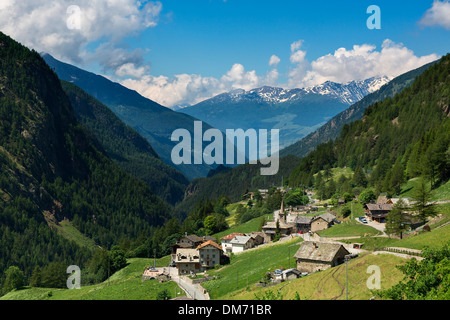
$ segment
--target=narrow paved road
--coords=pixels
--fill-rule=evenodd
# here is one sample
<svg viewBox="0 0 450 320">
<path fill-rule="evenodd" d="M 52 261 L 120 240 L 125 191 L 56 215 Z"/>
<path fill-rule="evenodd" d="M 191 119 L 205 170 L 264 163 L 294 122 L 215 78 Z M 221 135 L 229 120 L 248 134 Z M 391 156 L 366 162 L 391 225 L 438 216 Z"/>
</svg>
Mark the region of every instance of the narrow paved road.
<svg viewBox="0 0 450 320">
<path fill-rule="evenodd" d="M 382 236 L 387 236 L 385 233 L 385 223 L 379 223 L 375 221 L 373 221 L 369 220 L 366 216 L 367 224 L 362 223 L 358 218 L 355 218 L 355 220 L 361 224 L 369 226 L 377 230 L 382 232 Z"/>
<path fill-rule="evenodd" d="M 195 300 L 209 300 L 209 295 L 204 293 L 203 289 L 200 285 L 192 284 L 184 280 L 184 277 L 178 275 L 178 269 L 174 267 L 167 267 L 165 268 L 159 268 L 160 270 L 164 270 L 169 272 L 169 274 L 171 277 L 172 281 L 176 282 L 182 290 L 186 292 L 187 295 L 191 298 Z"/>
</svg>

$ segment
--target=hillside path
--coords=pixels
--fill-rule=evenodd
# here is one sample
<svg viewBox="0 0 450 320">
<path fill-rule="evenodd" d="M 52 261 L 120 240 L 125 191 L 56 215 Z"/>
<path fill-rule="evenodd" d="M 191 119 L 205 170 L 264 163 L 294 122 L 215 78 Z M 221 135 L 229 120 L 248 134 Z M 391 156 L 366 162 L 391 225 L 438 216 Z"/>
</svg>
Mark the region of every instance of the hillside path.
<svg viewBox="0 0 450 320">
<path fill-rule="evenodd" d="M 178 269 L 174 267 L 167 267 L 159 269 L 163 269 L 169 272 L 172 281 L 176 282 L 182 290 L 186 292 L 187 295 L 191 298 L 195 300 L 210 300 L 209 294 L 205 292 L 204 288 L 199 284 L 192 284 L 186 281 L 185 280 L 183 276 L 179 276 L 178 273 Z"/>
</svg>

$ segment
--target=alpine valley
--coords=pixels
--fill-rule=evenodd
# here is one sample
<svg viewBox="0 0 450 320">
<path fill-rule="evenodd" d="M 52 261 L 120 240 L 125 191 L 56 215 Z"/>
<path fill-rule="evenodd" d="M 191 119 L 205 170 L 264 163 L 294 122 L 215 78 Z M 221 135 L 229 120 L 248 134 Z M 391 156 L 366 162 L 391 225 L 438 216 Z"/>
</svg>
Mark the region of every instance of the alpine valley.
<svg viewBox="0 0 450 320">
<path fill-rule="evenodd" d="M 166 300 L 180 294 L 189 298 L 258 300 L 287 299 L 343 299 L 345 277 L 348 266 L 351 299 L 437 299 L 449 299 L 450 157 L 450 55 L 394 78 L 378 77 L 341 84 L 328 82 L 309 88 L 287 89 L 272 87 L 230 91 L 195 105 L 171 110 L 105 78 L 57 60 L 48 54 L 39 54 L 0 32 L 0 300 L 125 299 Z M 263 177 L 260 173 L 261 164 L 247 164 L 231 167 L 207 165 L 175 165 L 171 162 L 172 132 L 180 127 L 192 132 L 196 120 L 204 121 L 203 129 L 280 129 L 281 154 L 278 174 Z M 360 283 L 366 283 L 367 266 L 383 267 L 383 290 L 370 290 Z M 67 289 L 67 265 L 81 268 L 81 290 Z M 305 263 L 318 269 L 301 272 L 303 251 L 313 251 L 316 260 Z M 195 312 L 184 301 L 185 308 L 169 310 L 187 315 Z M 212 315 L 209 309 L 197 309 L 197 314 Z M 331 252 L 337 256 L 335 260 L 321 260 Z M 391 210 L 380 217 L 381 205 Z M 312 230 L 314 220 L 324 228 Z"/>
<path fill-rule="evenodd" d="M 239 89 L 216 96 L 193 106 L 183 108 L 178 111 L 202 120 L 223 131 L 227 129 L 240 128 L 245 130 L 250 129 L 280 129 L 280 148 L 286 147 L 298 141 L 305 136 L 319 128 L 330 119 L 371 93 L 375 92 L 390 81 L 389 77 L 376 77 L 361 81 L 354 81 L 344 84 L 328 82 L 313 87 L 298 89 L 285 89 L 267 86 L 247 91 Z"/>
</svg>

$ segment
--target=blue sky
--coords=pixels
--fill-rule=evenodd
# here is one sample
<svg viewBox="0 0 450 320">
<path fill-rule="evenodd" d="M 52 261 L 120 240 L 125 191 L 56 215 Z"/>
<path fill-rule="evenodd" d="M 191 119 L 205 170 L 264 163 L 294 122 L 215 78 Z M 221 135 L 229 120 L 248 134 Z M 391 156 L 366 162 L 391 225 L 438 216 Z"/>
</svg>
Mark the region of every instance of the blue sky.
<svg viewBox="0 0 450 320">
<path fill-rule="evenodd" d="M 1 0 L 0 5 L 0 30 L 35 50 L 50 53 L 58 59 L 106 76 L 168 107 L 193 104 L 221 93 L 238 88 L 248 90 L 265 85 L 269 85 L 289 88 L 316 85 L 329 80 L 342 83 L 382 75 L 394 77 L 438 58 L 448 52 L 450 40 L 450 2 L 446 0 L 397 1 L 373 0 L 324 1 L 264 0 L 163 0 L 157 1 L 117 0 Z M 366 12 L 369 5 L 377 5 L 381 11 L 381 30 L 368 30 L 366 23 L 370 15 Z"/>
<path fill-rule="evenodd" d="M 249 69 L 268 70 L 267 61 L 273 53 L 281 58 L 280 67 L 287 68 L 289 64 L 289 46 L 293 42 L 303 38 L 308 57 L 312 60 L 332 52 L 341 47 L 351 48 L 355 44 L 369 43 L 379 46 L 386 39 L 401 42 L 420 56 L 435 53 L 442 55 L 448 52 L 449 32 L 442 28 L 424 28 L 417 23 L 431 6 L 432 1 L 411 1 L 412 5 L 408 6 L 402 1 L 291 1 L 217 0 L 199 0 L 189 1 L 170 0 L 162 2 L 165 14 L 170 14 L 172 19 L 138 37 L 139 45 L 147 46 L 151 51 L 145 56 L 152 63 L 153 73 L 172 76 L 181 73 L 198 73 L 211 76 L 220 76 L 234 63 L 241 63 Z M 370 4 L 376 4 L 381 8 L 382 30 L 369 30 L 366 26 L 366 20 L 371 16 L 365 12 Z"/>
</svg>

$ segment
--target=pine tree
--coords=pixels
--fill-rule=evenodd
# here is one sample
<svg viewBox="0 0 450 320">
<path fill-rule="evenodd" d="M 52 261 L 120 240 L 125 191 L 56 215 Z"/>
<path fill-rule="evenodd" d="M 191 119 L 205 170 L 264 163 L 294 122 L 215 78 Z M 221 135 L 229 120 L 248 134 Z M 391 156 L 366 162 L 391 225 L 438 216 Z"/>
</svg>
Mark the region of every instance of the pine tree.
<svg viewBox="0 0 450 320">
<path fill-rule="evenodd" d="M 42 271 L 40 267 L 38 266 L 36 266 L 33 271 L 30 280 L 30 286 L 33 287 L 41 287 L 42 285 Z"/>
<path fill-rule="evenodd" d="M 433 217 L 437 215 L 437 210 L 436 212 L 435 204 L 431 202 L 431 190 L 427 188 L 425 181 L 422 177 L 418 185 L 418 186 L 414 188 L 415 190 L 411 197 L 414 202 L 413 207 L 412 205 L 412 210 L 416 212 L 418 216 L 422 221 L 426 221 L 427 217 Z"/>
<path fill-rule="evenodd" d="M 364 173 L 362 168 L 360 167 L 356 167 L 355 170 L 353 178 L 353 182 L 355 186 L 363 187 L 363 188 L 367 187 L 367 183 L 368 183 L 366 175 Z"/>
<path fill-rule="evenodd" d="M 389 186 L 387 190 L 388 191 L 392 192 L 392 194 L 400 194 L 402 185 L 405 181 L 404 176 L 404 169 L 401 162 L 401 159 L 399 158 L 392 169 L 390 177 Z"/>
<path fill-rule="evenodd" d="M 407 228 L 405 214 L 406 205 L 402 198 L 400 199 L 393 208 L 388 215 L 386 219 L 386 234 L 394 234 L 400 236 L 402 239 L 402 234 Z"/>
</svg>

